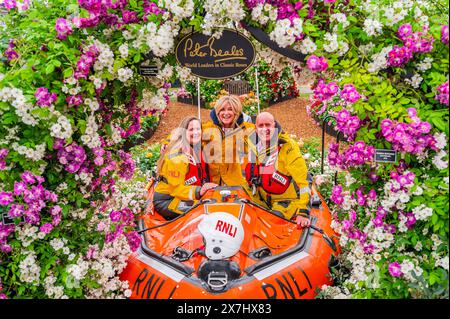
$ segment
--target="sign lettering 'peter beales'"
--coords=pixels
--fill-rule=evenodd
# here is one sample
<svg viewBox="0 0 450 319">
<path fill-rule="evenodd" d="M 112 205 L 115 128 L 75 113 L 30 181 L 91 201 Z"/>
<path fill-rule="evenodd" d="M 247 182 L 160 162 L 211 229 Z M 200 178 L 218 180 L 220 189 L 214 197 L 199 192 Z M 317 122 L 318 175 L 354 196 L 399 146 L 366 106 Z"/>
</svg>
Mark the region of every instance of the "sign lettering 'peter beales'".
<svg viewBox="0 0 450 319">
<path fill-rule="evenodd" d="M 178 44 L 176 48 L 176 57 L 178 62 L 181 66 L 189 68 L 193 74 L 201 78 L 210 79 L 223 79 L 235 76 L 247 70 L 253 63 L 255 59 L 255 49 L 251 41 L 242 34 L 236 31 L 228 29 L 224 29 L 220 38 L 205 35 L 199 32 L 193 32 L 184 37 Z"/>
</svg>

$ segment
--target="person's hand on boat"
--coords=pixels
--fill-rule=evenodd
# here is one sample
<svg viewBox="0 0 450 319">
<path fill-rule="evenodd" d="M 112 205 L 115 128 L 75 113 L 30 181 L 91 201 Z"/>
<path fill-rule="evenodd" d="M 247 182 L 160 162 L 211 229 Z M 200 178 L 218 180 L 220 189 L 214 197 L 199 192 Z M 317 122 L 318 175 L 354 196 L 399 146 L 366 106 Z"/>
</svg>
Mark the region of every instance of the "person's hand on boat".
<svg viewBox="0 0 450 319">
<path fill-rule="evenodd" d="M 311 223 L 309 218 L 300 215 L 296 217 L 296 219 L 297 227 L 300 228 L 309 227 Z"/>
<path fill-rule="evenodd" d="M 218 186 L 218 184 L 214 183 L 205 183 L 201 188 L 200 192 L 200 196 L 202 196 L 210 189 L 212 189 Z"/>
</svg>

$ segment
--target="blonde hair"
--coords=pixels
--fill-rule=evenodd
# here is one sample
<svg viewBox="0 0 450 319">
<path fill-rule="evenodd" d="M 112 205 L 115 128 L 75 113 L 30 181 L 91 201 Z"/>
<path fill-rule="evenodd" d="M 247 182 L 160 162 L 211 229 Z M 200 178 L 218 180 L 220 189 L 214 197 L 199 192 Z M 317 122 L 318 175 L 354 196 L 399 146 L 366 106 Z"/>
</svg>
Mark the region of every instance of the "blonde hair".
<svg viewBox="0 0 450 319">
<path fill-rule="evenodd" d="M 229 104 L 232 108 L 234 113 L 235 113 L 235 117 L 232 124 L 235 125 L 238 119 L 242 112 L 242 105 L 240 100 L 238 96 L 236 95 L 226 95 L 221 97 L 220 97 L 216 102 L 214 106 L 215 113 L 221 125 L 222 124 L 223 124 L 220 119 L 218 114 L 225 106 L 225 104 Z"/>
<path fill-rule="evenodd" d="M 179 125 L 173 132 L 171 136 L 170 141 L 167 146 L 163 153 L 161 151 L 160 157 L 157 163 L 157 174 L 159 175 L 161 171 L 164 160 L 165 154 L 175 151 L 182 152 L 187 149 L 192 149 L 192 148 L 187 138 L 187 132 L 189 125 L 192 121 L 197 121 L 201 123 L 200 119 L 194 116 L 190 116 L 184 118 Z"/>
</svg>

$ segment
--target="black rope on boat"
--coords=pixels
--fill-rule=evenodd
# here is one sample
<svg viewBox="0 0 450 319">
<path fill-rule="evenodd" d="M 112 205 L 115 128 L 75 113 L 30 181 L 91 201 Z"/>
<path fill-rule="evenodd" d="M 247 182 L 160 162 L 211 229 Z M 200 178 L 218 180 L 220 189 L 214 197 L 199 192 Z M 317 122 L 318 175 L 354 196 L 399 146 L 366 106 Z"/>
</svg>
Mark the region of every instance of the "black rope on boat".
<svg viewBox="0 0 450 319">
<path fill-rule="evenodd" d="M 332 248 L 336 253 L 337 249 L 335 242 L 320 228 L 313 225 L 310 225 L 309 227 L 314 230 L 322 234 L 322 235 L 324 239 L 331 248 Z"/>
</svg>

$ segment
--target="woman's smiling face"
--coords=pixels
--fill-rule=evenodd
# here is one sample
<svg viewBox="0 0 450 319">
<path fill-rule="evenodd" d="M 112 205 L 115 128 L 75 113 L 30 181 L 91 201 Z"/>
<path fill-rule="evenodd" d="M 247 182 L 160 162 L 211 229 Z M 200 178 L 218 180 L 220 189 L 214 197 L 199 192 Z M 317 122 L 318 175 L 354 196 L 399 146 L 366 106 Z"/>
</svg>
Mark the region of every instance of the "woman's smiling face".
<svg viewBox="0 0 450 319">
<path fill-rule="evenodd" d="M 188 142 L 192 145 L 194 145 L 200 142 L 201 140 L 201 125 L 199 121 L 197 120 L 193 120 L 189 123 L 186 134 Z"/>
<path fill-rule="evenodd" d="M 229 103 L 224 103 L 223 107 L 221 109 L 218 114 L 219 119 L 221 122 L 224 128 L 230 128 L 232 124 L 234 121 L 236 115 L 232 107 Z"/>
</svg>

